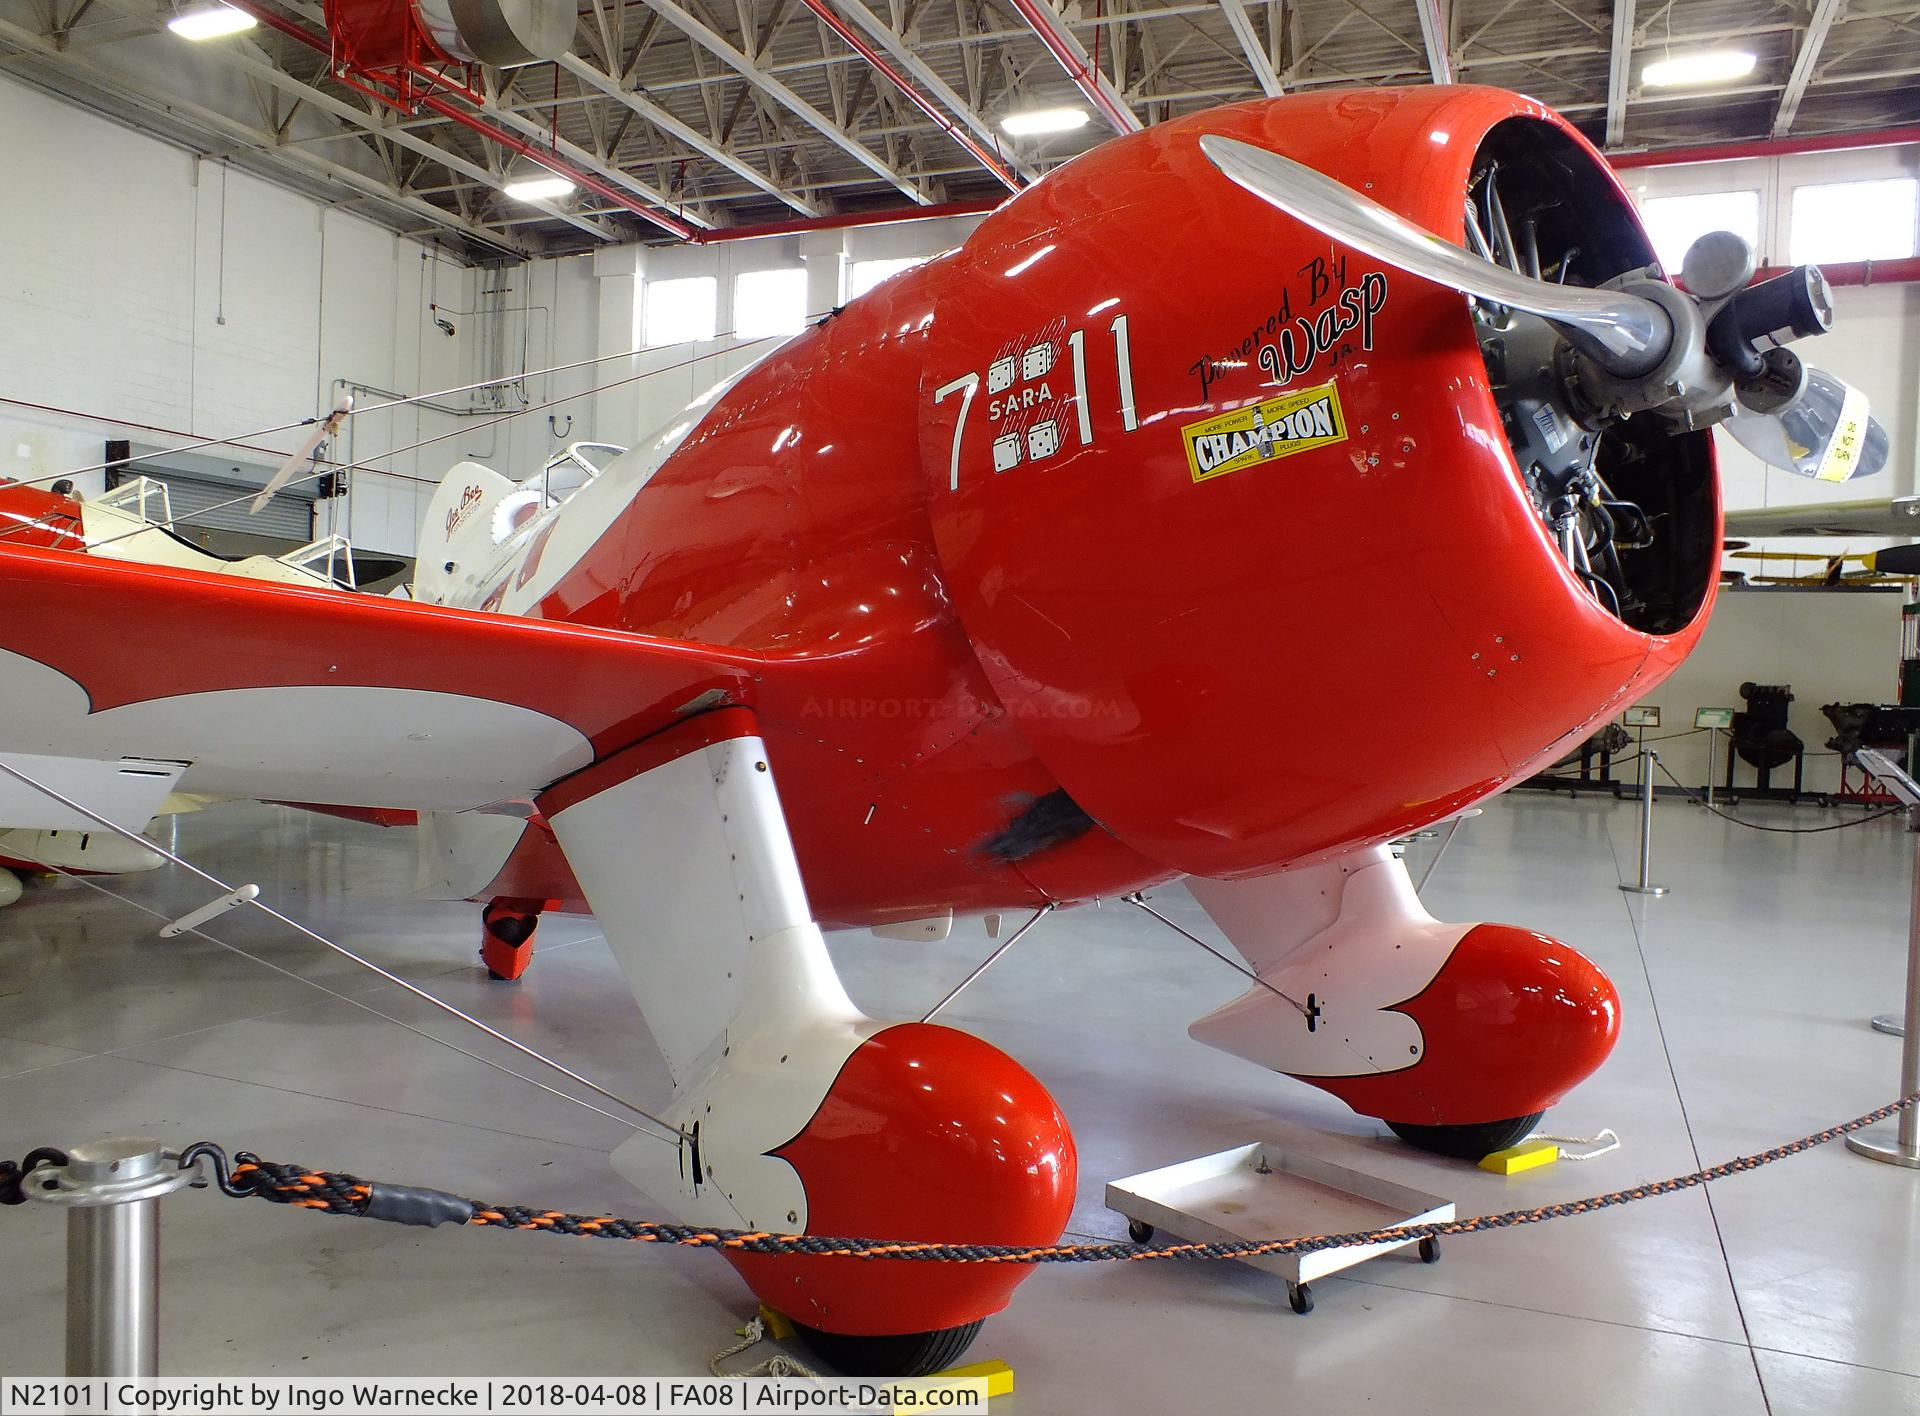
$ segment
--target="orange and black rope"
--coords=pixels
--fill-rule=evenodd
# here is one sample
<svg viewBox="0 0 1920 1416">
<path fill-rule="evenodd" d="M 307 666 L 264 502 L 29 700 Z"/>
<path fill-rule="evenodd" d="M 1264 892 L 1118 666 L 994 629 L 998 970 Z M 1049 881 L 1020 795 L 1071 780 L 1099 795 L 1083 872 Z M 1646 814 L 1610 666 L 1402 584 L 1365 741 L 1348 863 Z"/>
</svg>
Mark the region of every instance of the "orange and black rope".
<svg viewBox="0 0 1920 1416">
<path fill-rule="evenodd" d="M 1380 1243 L 1444 1237 L 1546 1222 L 1683 1190 L 1756 1169 L 1885 1120 L 1920 1101 L 1918 1093 L 1797 1140 L 1687 1174 L 1581 1199 L 1446 1222 L 1405 1225 L 1344 1234 L 1304 1236 L 1262 1242 L 1146 1245 L 1120 1243 L 1031 1246 L 879 1240 L 713 1228 L 484 1203 L 441 1192 L 369 1182 L 350 1175 L 267 1161 L 242 1151 L 229 1178 L 220 1149 L 204 1142 L 188 1149 L 182 1164 L 211 1155 L 225 1192 L 325 1212 L 429 1225 L 448 1223 L 762 1254 L 796 1254 L 876 1260 L 1030 1264 L 1162 1260 L 1250 1259 Z"/>
</svg>

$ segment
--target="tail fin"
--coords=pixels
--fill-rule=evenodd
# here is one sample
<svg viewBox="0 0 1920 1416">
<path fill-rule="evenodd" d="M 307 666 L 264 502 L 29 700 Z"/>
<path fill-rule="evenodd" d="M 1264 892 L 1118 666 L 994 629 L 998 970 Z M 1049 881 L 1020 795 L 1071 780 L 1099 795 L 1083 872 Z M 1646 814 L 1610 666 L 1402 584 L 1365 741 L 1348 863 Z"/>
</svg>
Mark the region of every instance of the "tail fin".
<svg viewBox="0 0 1920 1416">
<path fill-rule="evenodd" d="M 493 563 L 495 550 L 510 529 L 496 526 L 501 502 L 517 488 L 513 482 L 477 462 L 467 461 L 454 465 L 430 499 L 418 540 L 417 563 L 412 587 L 414 599 L 427 603 L 446 603 L 462 589 L 474 586 Z"/>
</svg>

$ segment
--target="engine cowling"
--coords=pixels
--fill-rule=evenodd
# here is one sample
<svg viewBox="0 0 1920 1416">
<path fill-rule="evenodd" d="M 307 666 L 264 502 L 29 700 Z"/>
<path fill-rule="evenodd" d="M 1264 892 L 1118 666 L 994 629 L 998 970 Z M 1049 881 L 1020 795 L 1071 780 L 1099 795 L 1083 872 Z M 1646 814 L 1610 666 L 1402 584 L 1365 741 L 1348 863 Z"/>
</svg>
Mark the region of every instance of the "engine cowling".
<svg viewBox="0 0 1920 1416">
<path fill-rule="evenodd" d="M 1039 756 L 1088 814 L 1136 850 L 1178 869 L 1211 877 L 1261 873 L 1423 826 L 1540 767 L 1677 665 L 1699 633 L 1711 594 L 1719 506 L 1706 434 L 1665 435 L 1616 459 L 1660 494 L 1675 551 L 1661 569 L 1660 612 L 1625 618 L 1594 598 L 1547 531 L 1506 420 L 1516 401 L 1463 297 L 1345 250 L 1227 183 L 1198 150 L 1201 133 L 1222 133 L 1288 153 L 1456 241 L 1481 149 L 1536 163 L 1541 183 L 1577 186 L 1594 249 L 1577 272 L 1590 284 L 1653 259 L 1626 200 L 1596 153 L 1547 109 L 1500 90 L 1427 88 L 1293 97 L 1216 110 L 1105 144 L 1006 205 L 930 273 L 934 312 L 922 392 L 921 454 L 946 581 L 982 665 Z"/>
</svg>

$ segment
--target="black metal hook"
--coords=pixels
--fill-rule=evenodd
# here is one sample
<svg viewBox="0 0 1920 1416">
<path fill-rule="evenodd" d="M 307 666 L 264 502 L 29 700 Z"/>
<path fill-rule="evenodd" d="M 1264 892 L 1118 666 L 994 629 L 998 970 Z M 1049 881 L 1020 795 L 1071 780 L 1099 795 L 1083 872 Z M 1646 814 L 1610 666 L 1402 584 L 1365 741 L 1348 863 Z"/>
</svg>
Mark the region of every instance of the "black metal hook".
<svg viewBox="0 0 1920 1416">
<path fill-rule="evenodd" d="M 42 1164 L 64 1166 L 69 1162 L 66 1152 L 50 1147 L 41 1147 L 30 1151 L 19 1164 L 9 1161 L 0 1161 L 0 1206 L 21 1204 L 25 1202 L 23 1187 L 26 1177 Z"/>
<path fill-rule="evenodd" d="M 216 1182 L 222 1193 L 230 1197 L 253 1197 L 256 1188 L 251 1184 L 240 1184 L 233 1179 L 231 1166 L 227 1155 L 222 1147 L 214 1143 L 201 1141 L 188 1146 L 179 1157 L 180 1169 L 191 1169 L 202 1159 L 209 1161 L 214 1172 Z M 245 1151 L 236 1153 L 236 1159 L 243 1164 L 257 1163 L 258 1157 Z M 192 1185 L 197 1188 L 205 1188 L 205 1179 L 196 1179 Z"/>
</svg>

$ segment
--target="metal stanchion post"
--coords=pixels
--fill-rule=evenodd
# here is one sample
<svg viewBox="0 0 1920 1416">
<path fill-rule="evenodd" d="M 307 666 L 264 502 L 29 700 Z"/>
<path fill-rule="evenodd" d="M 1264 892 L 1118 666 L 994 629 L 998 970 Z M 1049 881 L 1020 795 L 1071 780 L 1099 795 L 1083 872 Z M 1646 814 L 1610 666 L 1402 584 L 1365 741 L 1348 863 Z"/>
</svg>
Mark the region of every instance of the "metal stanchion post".
<svg viewBox="0 0 1920 1416">
<path fill-rule="evenodd" d="M 1717 744 L 1718 728 L 1709 727 L 1709 744 L 1707 754 L 1707 770 L 1705 776 L 1705 805 L 1711 811 L 1714 806 L 1715 775 L 1717 760 Z"/>
<path fill-rule="evenodd" d="M 1657 751 L 1646 751 L 1642 753 L 1643 780 L 1639 866 L 1637 883 L 1623 883 L 1618 887 L 1625 892 L 1658 897 L 1667 893 L 1667 887 L 1651 883 L 1651 839 L 1654 797 L 1654 773 L 1659 761 Z"/>
<path fill-rule="evenodd" d="M 155 1140 L 115 1136 L 72 1149 L 67 1166 L 40 1165 L 22 1184 L 26 1197 L 68 1207 L 66 1362 L 68 1376 L 140 1379 L 158 1376 L 159 1199 L 192 1182 L 194 1175 L 166 1155 Z"/>
<path fill-rule="evenodd" d="M 1912 1025 L 1920 1013 L 1920 808 L 1909 811 L 1915 846 L 1914 876 L 1910 912 L 1905 1021 L 1902 1036 L 1901 1096 L 1908 1096 L 1920 1090 L 1920 1030 Z M 1846 1137 L 1847 1145 L 1852 1150 L 1871 1159 L 1920 1170 L 1920 1117 L 1911 1106 L 1899 1114 L 1891 1140 L 1882 1126 Z"/>
<path fill-rule="evenodd" d="M 1914 1025 L 1920 1020 L 1920 790 L 1908 774 L 1875 750 L 1861 749 L 1861 764 L 1894 791 L 1908 807 L 1908 824 L 1914 844 L 1914 864 L 1910 903 L 1905 1009 L 1901 1035 L 1903 1039 L 1900 1095 L 1906 1097 L 1920 1090 L 1920 1029 Z M 1890 1138 L 1884 1126 L 1847 1136 L 1847 1146 L 1856 1153 L 1877 1161 L 1920 1170 L 1920 1117 L 1911 1106 L 1900 1113 Z M 1882 1019 L 1876 1018 L 1873 1025 L 1880 1027 Z"/>
</svg>

